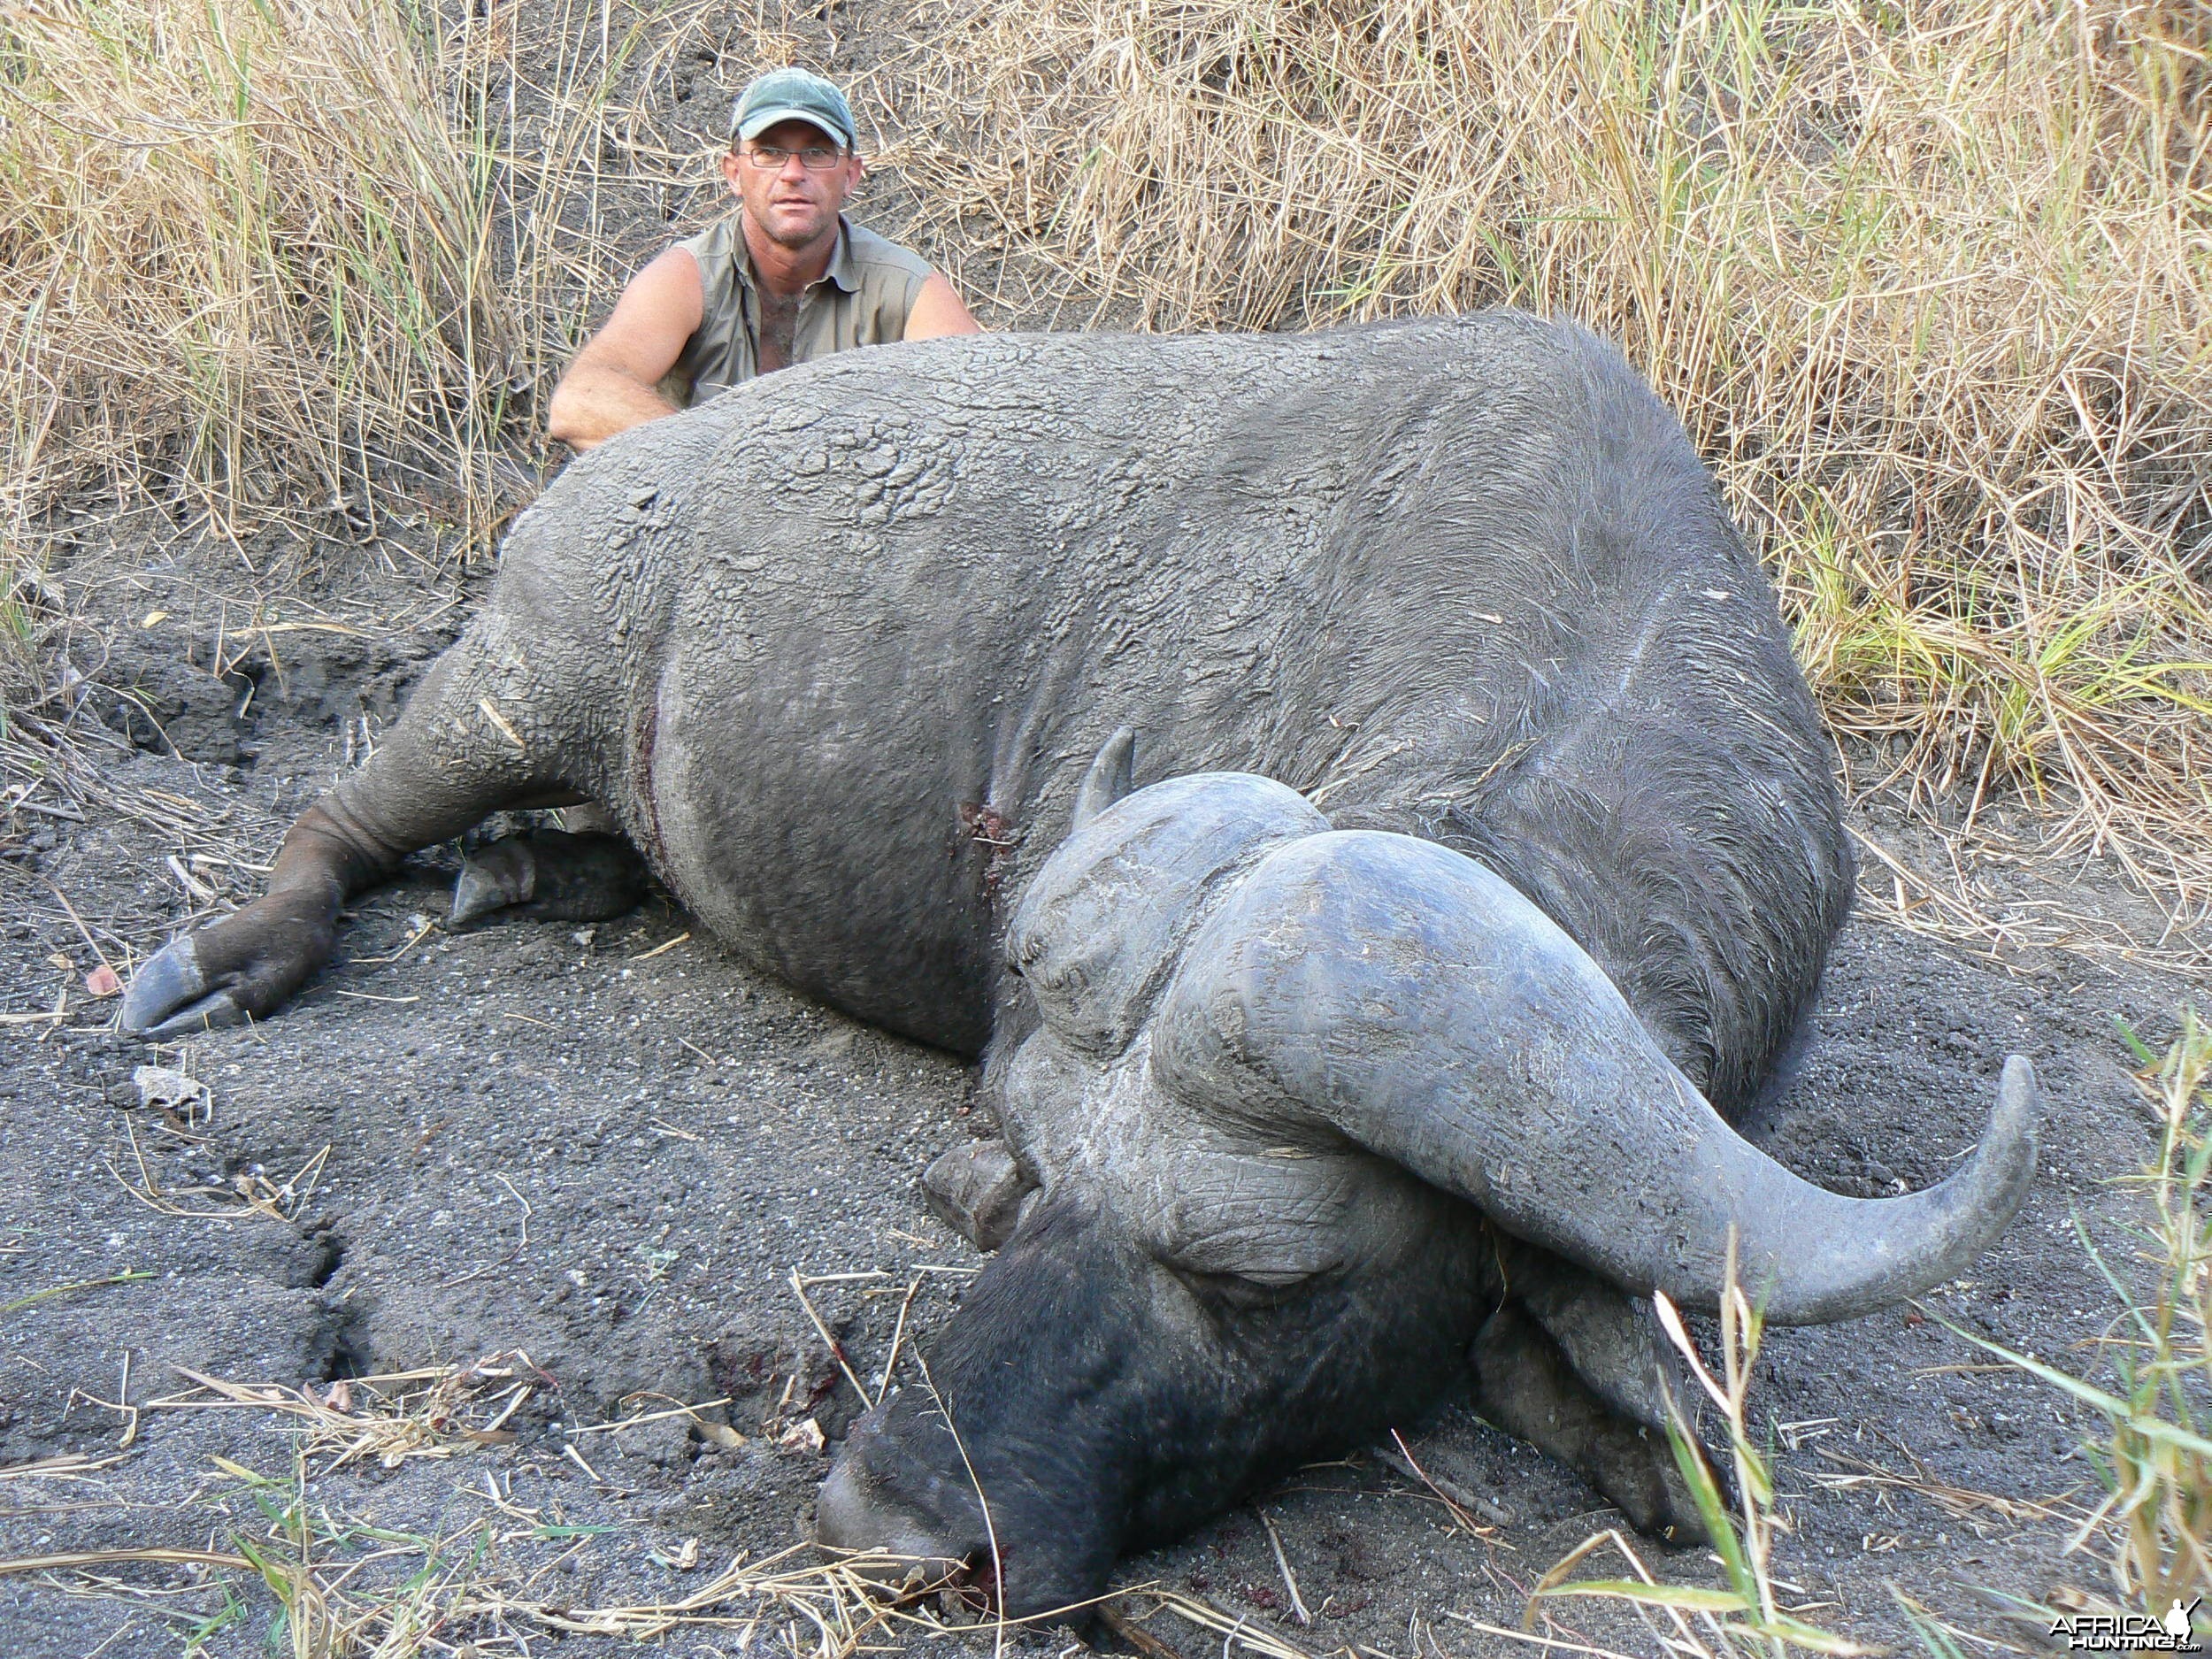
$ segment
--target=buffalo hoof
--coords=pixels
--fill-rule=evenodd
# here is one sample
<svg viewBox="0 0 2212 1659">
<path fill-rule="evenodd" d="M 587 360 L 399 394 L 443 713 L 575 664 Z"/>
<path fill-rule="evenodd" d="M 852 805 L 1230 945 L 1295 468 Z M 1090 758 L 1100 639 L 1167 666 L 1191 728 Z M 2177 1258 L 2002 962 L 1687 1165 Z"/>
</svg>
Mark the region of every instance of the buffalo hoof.
<svg viewBox="0 0 2212 1659">
<path fill-rule="evenodd" d="M 622 837 L 606 833 L 573 834 L 550 830 L 495 841 L 470 854 L 456 886 L 448 926 L 459 930 L 501 911 L 526 918 L 590 922 L 611 919 L 634 908 L 644 896 L 648 874 L 641 858 Z"/>
<path fill-rule="evenodd" d="M 198 932 L 173 940 L 137 971 L 126 992 L 119 1015 L 123 1031 L 157 1041 L 171 1041 L 265 1017 L 289 998 L 326 961 L 332 947 L 335 902 L 311 894 L 272 894 Z"/>
<path fill-rule="evenodd" d="M 1575 1373 L 1558 1347 L 1526 1312 L 1510 1301 L 1486 1322 L 1475 1344 L 1479 1410 L 1497 1426 L 1529 1441 L 1573 1469 L 1625 1515 L 1637 1530 L 1678 1545 L 1706 1544 L 1711 1540 L 1664 1432 L 1615 1411 Z"/>
<path fill-rule="evenodd" d="M 187 936 L 172 941 L 142 967 L 127 989 L 119 1017 L 124 1031 L 157 1040 L 167 1040 L 242 1023 L 246 1014 L 229 990 L 210 990 L 208 976 L 198 963 L 196 937 Z"/>
<path fill-rule="evenodd" d="M 1002 1142 L 992 1140 L 972 1141 L 946 1152 L 931 1164 L 921 1177 L 922 1190 L 929 1210 L 983 1252 L 997 1251 L 1015 1232 L 1025 1200 L 1033 1189 Z"/>
</svg>

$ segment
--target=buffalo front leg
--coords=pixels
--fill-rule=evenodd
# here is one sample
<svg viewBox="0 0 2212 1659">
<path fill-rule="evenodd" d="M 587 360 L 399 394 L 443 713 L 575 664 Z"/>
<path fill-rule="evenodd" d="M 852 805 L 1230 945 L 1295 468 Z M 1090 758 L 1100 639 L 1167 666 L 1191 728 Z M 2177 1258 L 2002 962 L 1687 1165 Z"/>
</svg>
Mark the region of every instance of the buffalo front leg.
<svg viewBox="0 0 2212 1659">
<path fill-rule="evenodd" d="M 1518 1303 L 1509 1300 L 1484 1325 L 1474 1350 L 1479 1409 L 1496 1425 L 1537 1447 L 1571 1468 L 1624 1513 L 1636 1529 L 1681 1543 L 1706 1541 L 1705 1529 L 1687 1487 L 1674 1466 L 1665 1433 L 1620 1414 L 1582 1381 L 1556 1345 Z"/>
<path fill-rule="evenodd" d="M 340 906 L 349 895 L 389 875 L 408 853 L 459 834 L 495 810 L 568 804 L 582 797 L 569 785 L 571 728 L 559 714 L 563 703 L 495 614 L 488 612 L 433 666 L 397 724 L 366 764 L 307 808 L 285 836 L 265 895 L 204 929 L 174 939 L 145 964 L 129 985 L 120 1017 L 125 1030 L 160 1040 L 267 1016 L 296 992 L 330 956 Z"/>
<path fill-rule="evenodd" d="M 1676 1464 L 1668 1433 L 1671 1409 L 1682 1415 L 1690 1433 L 1698 1433 L 1698 1400 L 1679 1359 L 1660 1329 L 1652 1305 L 1549 1253 L 1502 1236 L 1497 1248 L 1508 1286 L 1507 1300 L 1478 1336 L 1474 1354 L 1481 1408 L 1493 1421 L 1573 1467 L 1643 1530 L 1685 1542 L 1706 1541 L 1706 1528 Z"/>
</svg>

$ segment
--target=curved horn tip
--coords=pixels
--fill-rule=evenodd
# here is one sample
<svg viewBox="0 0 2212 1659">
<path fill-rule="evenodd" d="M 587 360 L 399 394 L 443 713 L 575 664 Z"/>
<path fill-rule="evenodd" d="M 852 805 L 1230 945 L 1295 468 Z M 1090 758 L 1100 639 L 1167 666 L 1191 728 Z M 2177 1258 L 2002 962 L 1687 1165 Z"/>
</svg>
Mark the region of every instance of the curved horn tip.
<svg viewBox="0 0 2212 1659">
<path fill-rule="evenodd" d="M 1132 727 L 1124 725 L 1110 736 L 1093 761 L 1080 786 L 1071 824 L 1071 834 L 1078 833 L 1131 791 L 1133 777 L 1134 733 Z"/>
<path fill-rule="evenodd" d="M 1931 1247 L 1916 1256 L 1901 1249 L 1884 1270 L 1860 1281 L 1827 1285 L 1793 1300 L 1777 1291 L 1778 1301 L 1768 1304 L 1765 1317 L 1776 1325 L 1824 1324 L 1866 1315 L 1955 1277 L 1992 1247 L 2023 1204 L 2032 1185 L 2038 1164 L 2038 1134 L 2044 1102 L 2032 1064 L 2024 1056 L 2013 1054 L 2005 1062 L 1994 1105 L 1974 1156 L 1939 1186 L 1895 1199 L 1855 1201 L 1870 1205 L 1925 1208 L 1932 1220 Z"/>
<path fill-rule="evenodd" d="M 2016 1210 L 2032 1181 L 2039 1160 L 2039 1133 L 2046 1104 L 2032 1063 L 2023 1054 L 2008 1055 L 2001 1076 L 1998 1096 L 1982 1141 L 1985 1148 L 1999 1148 L 1998 1158 L 2012 1165 L 2008 1187 L 2010 1208 Z"/>
<path fill-rule="evenodd" d="M 2001 1077 L 1997 1104 L 1993 1110 L 1992 1127 L 2002 1130 L 2024 1130 L 2032 1133 L 2039 1125 L 2043 1113 L 2043 1099 L 2032 1062 L 2025 1056 L 2016 1053 L 2007 1056 Z"/>
<path fill-rule="evenodd" d="M 2007 1218 L 2019 1206 L 2033 1179 L 2038 1161 L 2038 1134 L 2044 1111 L 2044 1100 L 2032 1064 L 2024 1054 L 2008 1055 L 2001 1074 L 1996 1102 L 1992 1110 L 1974 1164 L 1985 1169 L 1983 1188 L 1993 1206 L 2001 1207 Z M 1966 1171 L 1952 1179 L 1963 1179 Z"/>
</svg>

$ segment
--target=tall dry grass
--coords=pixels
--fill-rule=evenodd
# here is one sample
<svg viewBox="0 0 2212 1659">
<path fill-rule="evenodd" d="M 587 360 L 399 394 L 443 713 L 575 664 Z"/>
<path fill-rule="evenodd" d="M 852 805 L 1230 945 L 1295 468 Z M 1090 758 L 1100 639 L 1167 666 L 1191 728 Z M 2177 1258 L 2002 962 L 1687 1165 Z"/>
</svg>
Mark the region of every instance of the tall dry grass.
<svg viewBox="0 0 2212 1659">
<path fill-rule="evenodd" d="M 1780 580 L 1802 655 L 1835 725 L 1886 741 L 1917 808 L 1943 793 L 1955 819 L 2014 789 L 2055 815 L 2053 846 L 2116 850 L 2179 908 L 2205 902 L 2212 627 L 2204 583 L 2212 576 L 2212 196 L 2206 11 L 2184 0 L 1917 0 L 1788 5 L 1773 0 L 942 0 L 920 49 L 887 79 L 912 135 L 895 157 L 923 185 L 941 242 L 1034 254 L 1047 296 L 1115 296 L 1148 326 L 1271 328 L 1505 302 L 1579 318 L 1619 342 L 1683 415 Z"/>
<path fill-rule="evenodd" d="M 527 497 L 531 402 L 625 273 L 605 255 L 602 160 L 634 137 L 609 96 L 624 73 L 658 67 L 646 27 L 609 28 L 605 6 L 572 0 L 532 8 L 529 28 L 556 50 L 526 55 L 516 6 L 436 8 L 410 0 L 48 0 L 0 12 L 0 505 L 18 529 L 59 503 L 117 501 L 195 508 L 225 534 L 289 518 L 297 528 L 361 535 L 396 503 L 421 508 L 480 535 Z"/>
<path fill-rule="evenodd" d="M 2212 21 L 2180 0 L 689 0 L 668 9 L 594 0 L 435 7 L 414 0 L 42 0 L 0 17 L 0 525 L 94 495 L 189 503 L 222 528 L 276 515 L 355 533 L 395 501 L 426 505 L 482 535 L 525 494 L 538 397 L 641 252 L 635 235 L 712 206 L 710 150 L 720 99 L 764 62 L 810 61 L 844 75 L 920 211 L 909 234 L 979 291 L 1001 282 L 1025 320 L 1264 329 L 1504 302 L 1576 316 L 1619 341 L 1686 419 L 1780 583 L 1807 665 L 1834 725 L 1866 739 L 1916 811 L 1970 829 L 2014 799 L 2039 809 L 2047 849 L 2114 851 L 2185 921 L 2212 907 L 2212 795 L 2200 777 L 2212 707 L 2212 511 L 2204 457 L 2212 450 Z"/>
<path fill-rule="evenodd" d="M 488 181 L 443 113 L 435 66 L 396 7 L 373 0 L 226 6 L 126 1 L 12 10 L 0 21 L 9 188 L 0 197 L 0 316 L 5 327 L 6 468 L 17 488 L 40 495 L 99 486 L 127 497 L 148 492 L 196 498 L 225 520 L 256 508 L 357 514 L 382 498 L 388 469 L 411 469 L 469 493 L 484 486 L 487 440 L 511 380 L 518 330 L 495 281 Z"/>
</svg>

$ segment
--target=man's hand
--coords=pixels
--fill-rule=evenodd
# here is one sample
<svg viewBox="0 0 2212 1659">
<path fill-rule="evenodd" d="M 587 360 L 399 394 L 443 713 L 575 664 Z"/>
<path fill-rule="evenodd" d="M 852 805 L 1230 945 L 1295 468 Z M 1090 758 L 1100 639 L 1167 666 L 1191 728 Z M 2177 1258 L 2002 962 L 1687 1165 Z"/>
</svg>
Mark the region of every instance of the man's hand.
<svg viewBox="0 0 2212 1659">
<path fill-rule="evenodd" d="M 703 293 L 696 262 L 687 250 L 672 247 L 634 276 L 605 325 L 586 343 L 555 390 L 549 409 L 549 434 L 581 452 L 634 426 L 677 411 L 657 388 L 703 318 Z"/>
</svg>

